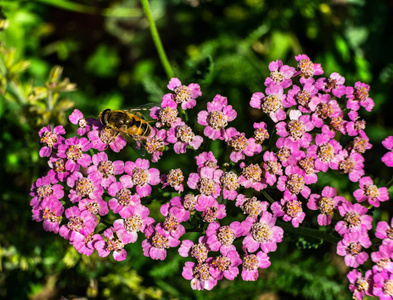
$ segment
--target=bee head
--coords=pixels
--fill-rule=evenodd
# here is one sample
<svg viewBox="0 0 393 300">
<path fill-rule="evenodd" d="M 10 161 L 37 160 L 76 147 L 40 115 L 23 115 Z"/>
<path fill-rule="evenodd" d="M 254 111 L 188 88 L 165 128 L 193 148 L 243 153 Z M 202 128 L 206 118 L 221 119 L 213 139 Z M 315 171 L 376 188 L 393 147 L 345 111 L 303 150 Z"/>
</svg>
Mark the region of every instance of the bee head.
<svg viewBox="0 0 393 300">
<path fill-rule="evenodd" d="M 109 119 L 111 111 L 111 109 L 106 109 L 100 114 L 99 119 L 100 117 L 100 122 L 105 126 L 107 126 Z"/>
</svg>

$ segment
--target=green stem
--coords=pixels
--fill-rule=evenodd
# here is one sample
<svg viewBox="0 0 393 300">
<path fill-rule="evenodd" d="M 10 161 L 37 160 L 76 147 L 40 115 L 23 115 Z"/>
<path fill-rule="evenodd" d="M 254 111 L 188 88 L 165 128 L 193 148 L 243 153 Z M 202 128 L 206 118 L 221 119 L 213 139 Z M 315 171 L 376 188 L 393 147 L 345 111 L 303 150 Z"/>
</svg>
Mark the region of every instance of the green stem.
<svg viewBox="0 0 393 300">
<path fill-rule="evenodd" d="M 393 176 L 390 181 L 384 185 L 385 187 L 389 189 L 393 184 Z"/>
<path fill-rule="evenodd" d="M 173 71 L 168 60 L 159 35 L 155 24 L 151 13 L 150 8 L 148 1 L 149 0 L 141 0 L 141 3 L 143 7 L 145 13 L 148 20 L 152 36 L 154 42 L 158 53 L 162 64 L 169 79 L 170 78 L 174 77 Z"/>
<path fill-rule="evenodd" d="M 34 0 L 38 3 L 41 3 L 62 9 L 71 11 L 79 13 L 94 15 L 100 15 L 108 17 L 141 17 L 142 13 L 139 9 L 127 8 L 120 7 L 108 8 L 103 8 L 103 9 L 69 1 L 67 0 Z M 2 3 L 6 5 L 11 3 L 20 2 L 24 2 L 29 1 L 34 2 L 30 0 L 3 0 Z"/>
<path fill-rule="evenodd" d="M 261 191 L 262 193 L 265 197 L 271 204 L 275 202 L 275 200 L 264 190 Z"/>
</svg>

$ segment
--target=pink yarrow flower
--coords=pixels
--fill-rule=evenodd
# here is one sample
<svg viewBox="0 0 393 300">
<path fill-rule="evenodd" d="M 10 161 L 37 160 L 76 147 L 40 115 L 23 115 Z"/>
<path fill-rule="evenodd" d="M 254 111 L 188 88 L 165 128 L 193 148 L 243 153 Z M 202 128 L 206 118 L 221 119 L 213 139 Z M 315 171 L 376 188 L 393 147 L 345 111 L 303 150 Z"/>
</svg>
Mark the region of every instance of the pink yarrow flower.
<svg viewBox="0 0 393 300">
<path fill-rule="evenodd" d="M 303 54 L 295 56 L 296 61 L 298 62 L 297 67 L 297 73 L 294 75 L 300 75 L 301 77 L 300 81 L 303 85 L 313 80 L 312 76 L 317 75 L 321 75 L 323 74 L 323 70 L 321 66 L 321 64 L 313 63 L 307 55 Z"/>
<path fill-rule="evenodd" d="M 317 218 L 317 221 L 320 226 L 326 226 L 330 224 L 334 213 L 338 206 L 339 205 L 346 201 L 345 197 L 337 196 L 337 192 L 335 188 L 327 186 L 322 190 L 321 195 L 317 194 L 311 194 L 307 203 L 307 207 L 312 210 L 319 210 L 320 212 Z"/>
<path fill-rule="evenodd" d="M 193 133 L 191 128 L 183 122 L 178 122 L 180 123 L 173 124 L 171 128 L 167 132 L 166 141 L 170 143 L 174 144 L 174 150 L 176 154 L 186 153 L 187 146 L 190 145 L 195 151 L 199 148 L 203 141 L 202 137 Z"/>
<path fill-rule="evenodd" d="M 344 257 L 345 264 L 350 267 L 355 268 L 363 264 L 367 260 L 369 256 L 366 252 L 362 251 L 363 248 L 368 248 L 372 245 L 367 233 L 361 232 L 352 232 L 350 233 L 344 234 L 343 240 L 340 241 L 337 245 L 337 254 Z"/>
<path fill-rule="evenodd" d="M 61 202 L 56 199 L 50 198 L 49 197 L 43 199 L 40 205 L 32 210 L 33 220 L 39 222 L 43 221 L 43 227 L 45 231 L 53 232 L 57 234 L 59 230 L 59 224 L 62 219 L 62 215 L 64 211 L 64 207 Z"/>
<path fill-rule="evenodd" d="M 260 248 L 265 253 L 276 251 L 277 247 L 277 243 L 282 241 L 283 235 L 283 231 L 281 227 L 275 226 L 276 219 L 271 213 L 264 211 L 259 221 L 254 223 L 249 221 L 244 221 L 242 225 L 244 229 L 244 233 L 245 237 L 243 240 L 243 248 L 252 253 L 256 251 Z"/>
<path fill-rule="evenodd" d="M 65 139 L 62 135 L 66 133 L 64 129 L 61 125 L 55 127 L 52 132 L 50 124 L 47 126 L 42 128 L 38 133 L 40 138 L 40 142 L 45 144 L 45 146 L 40 149 L 39 153 L 40 157 L 48 157 L 52 154 L 52 149 L 57 149 L 59 145 L 63 143 Z"/>
<path fill-rule="evenodd" d="M 30 205 L 35 209 L 40 207 L 43 200 L 48 199 L 53 201 L 62 199 L 64 197 L 64 193 L 63 186 L 59 184 L 53 184 L 53 182 L 58 182 L 52 180 L 50 176 L 45 176 L 40 178 L 39 178 L 33 183 L 31 187 L 31 191 L 30 195 L 32 198 Z"/>
<path fill-rule="evenodd" d="M 85 177 L 79 172 L 74 172 L 67 180 L 67 184 L 71 189 L 69 194 L 69 198 L 72 203 L 79 202 L 83 198 L 87 197 L 91 199 L 101 198 L 104 192 L 104 191 L 101 185 L 101 179 L 95 177 L 91 174 Z"/>
<path fill-rule="evenodd" d="M 262 147 L 260 144 L 256 143 L 254 138 L 247 139 L 244 133 L 238 132 L 235 128 L 231 127 L 226 130 L 226 140 L 228 144 L 232 151 L 230 155 L 230 159 L 235 163 L 241 160 L 245 159 L 245 156 L 254 156 L 262 151 Z"/>
<path fill-rule="evenodd" d="M 304 219 L 306 214 L 304 212 L 302 208 L 302 202 L 298 200 L 296 196 L 289 193 L 284 193 L 284 197 L 278 202 L 274 202 L 270 207 L 275 217 L 282 217 L 284 221 L 288 222 L 291 221 L 293 227 L 297 228 Z"/>
<path fill-rule="evenodd" d="M 167 253 L 167 249 L 171 247 L 176 247 L 181 243 L 178 239 L 173 237 L 167 232 L 157 227 L 150 226 L 146 228 L 144 233 L 147 238 L 142 242 L 143 254 L 147 257 L 149 257 L 155 260 L 165 260 Z"/>
<path fill-rule="evenodd" d="M 182 109 L 184 110 L 192 108 L 196 105 L 196 98 L 202 95 L 202 93 L 199 85 L 195 83 L 192 83 L 187 86 L 181 84 L 181 81 L 177 78 L 172 78 L 167 86 L 171 90 L 175 92 L 175 94 L 168 94 L 164 96 L 170 98 L 178 104 L 180 104 Z"/>
<path fill-rule="evenodd" d="M 109 206 L 114 213 L 119 213 L 123 219 L 127 214 L 127 206 L 138 206 L 141 202 L 139 194 L 132 194 L 129 188 L 132 188 L 132 184 L 129 180 L 125 180 L 121 182 L 116 182 L 112 183 L 108 189 L 108 194 L 113 197 L 113 198 L 108 201 Z"/>
<path fill-rule="evenodd" d="M 389 196 L 388 189 L 385 187 L 378 188 L 376 185 L 375 186 L 371 177 L 365 176 L 360 179 L 359 182 L 360 189 L 356 190 L 353 194 L 356 199 L 358 202 L 362 202 L 367 200 L 369 204 L 375 206 L 375 207 L 379 207 L 380 203 L 380 201 L 385 201 L 389 200 Z"/>
<path fill-rule="evenodd" d="M 206 231 L 207 240 L 206 243 L 211 251 L 220 251 L 222 255 L 231 251 L 236 251 L 236 247 L 233 244 L 234 240 L 242 235 L 244 229 L 241 225 L 241 223 L 236 221 L 231 223 L 230 225 L 221 226 L 219 222 L 214 222 L 210 223 Z"/>
<path fill-rule="evenodd" d="M 172 94 L 166 94 L 168 95 L 164 95 L 163 100 L 161 103 L 160 107 L 156 106 L 150 109 L 150 117 L 155 120 L 157 120 L 155 124 L 156 128 L 167 127 L 172 127 L 172 125 L 177 123 L 181 121 L 181 120 L 178 116 L 177 104 L 172 98 Z"/>
<path fill-rule="evenodd" d="M 136 243 L 138 236 L 138 232 L 144 232 L 147 227 L 155 222 L 153 218 L 149 217 L 150 212 L 148 208 L 139 204 L 134 206 L 127 206 L 122 213 L 123 217 L 114 221 L 113 226 L 116 232 L 118 237 L 126 244 L 131 243 Z"/>
<path fill-rule="evenodd" d="M 73 137 L 65 140 L 64 144 L 59 145 L 58 150 L 57 156 L 60 158 L 67 158 L 65 165 L 66 170 L 73 172 L 78 171 L 81 166 L 85 168 L 89 166 L 92 160 L 90 155 L 83 153 L 91 149 L 91 143 L 85 138 Z"/>
<path fill-rule="evenodd" d="M 124 170 L 127 175 L 123 175 L 120 179 L 122 183 L 130 187 L 135 186 L 138 194 L 141 198 L 145 197 L 150 195 L 152 190 L 152 185 L 156 185 L 160 183 L 159 169 L 154 168 L 150 168 L 150 164 L 149 160 L 145 159 L 138 158 L 135 162 L 129 161 L 125 162 Z"/>
<path fill-rule="evenodd" d="M 214 259 L 213 257 L 209 257 L 205 262 L 200 264 L 196 264 L 193 262 L 186 262 L 183 268 L 182 275 L 186 280 L 191 280 L 191 288 L 195 290 L 211 290 L 217 283 L 217 279 L 214 278 L 210 272 L 210 268 L 211 264 Z"/>
<path fill-rule="evenodd" d="M 127 141 L 125 139 L 118 131 L 113 129 L 109 127 L 104 127 L 98 120 L 92 126 L 92 130 L 87 133 L 88 137 L 92 144 L 92 148 L 101 151 L 107 150 L 108 146 L 115 152 L 119 152 L 127 145 Z"/>
<path fill-rule="evenodd" d="M 350 283 L 349 288 L 350 290 L 353 294 L 353 299 L 359 300 L 363 300 L 363 299 L 365 295 L 372 296 L 372 288 L 371 279 L 372 271 L 370 270 L 366 271 L 365 276 L 362 275 L 358 270 L 354 269 L 348 273 L 347 277 Z"/>
<path fill-rule="evenodd" d="M 87 173 L 91 175 L 98 180 L 100 180 L 101 184 L 104 188 L 108 188 L 110 184 L 116 180 L 114 175 L 118 175 L 123 173 L 124 169 L 124 161 L 118 160 L 113 162 L 108 159 L 108 155 L 104 152 L 100 152 L 92 156 L 93 165 L 88 168 Z"/>
<path fill-rule="evenodd" d="M 329 92 L 331 93 L 338 98 L 339 98 L 345 94 L 346 94 L 347 89 L 344 85 L 345 81 L 345 78 L 338 73 L 335 72 L 331 74 L 329 78 L 319 78 L 316 82 L 315 84 L 316 88 L 325 92 Z"/>
<path fill-rule="evenodd" d="M 373 290 L 372 288 L 373 295 L 379 297 L 379 299 L 384 300 L 391 300 L 392 298 L 393 290 L 392 285 L 393 287 L 393 273 L 387 271 L 377 273 L 373 273 L 372 281 L 373 283 Z"/>
<path fill-rule="evenodd" d="M 367 215 L 368 209 L 357 203 L 353 204 L 348 201 L 346 201 L 341 203 L 338 207 L 339 212 L 343 219 L 336 224 L 335 229 L 341 236 L 343 236 L 348 233 L 357 232 L 366 232 L 371 229 L 372 225 L 372 217 L 369 215 Z"/>
<path fill-rule="evenodd" d="M 238 266 L 242 264 L 242 261 L 237 251 L 233 250 L 229 250 L 224 254 L 214 258 L 211 264 L 210 269 L 210 273 L 216 279 L 220 280 L 224 277 L 229 280 L 233 280 L 239 273 Z"/>
<path fill-rule="evenodd" d="M 79 128 L 77 130 L 77 134 L 81 136 L 82 136 L 88 132 L 90 131 L 91 127 L 92 119 L 85 119 L 82 112 L 77 109 L 74 109 L 74 110 L 70 116 L 69 115 L 69 119 L 71 123 L 79 126 Z"/>
<path fill-rule="evenodd" d="M 285 65 L 282 64 L 284 63 L 280 60 L 276 60 L 269 63 L 270 77 L 266 78 L 265 82 L 265 86 L 273 85 L 277 85 L 280 86 L 285 89 L 292 85 L 292 81 L 291 78 L 294 74 L 295 72 L 295 68 Z"/>
<path fill-rule="evenodd" d="M 256 281 L 258 278 L 259 274 L 258 269 L 264 269 L 268 268 L 271 264 L 267 255 L 267 254 L 261 251 L 259 251 L 255 254 L 246 254 L 243 258 L 242 265 L 243 269 L 241 275 L 243 280 L 246 281 Z"/>
<path fill-rule="evenodd" d="M 207 103 L 207 111 L 200 111 L 198 114 L 198 124 L 206 126 L 204 130 L 204 135 L 213 140 L 219 139 L 223 140 L 226 138 L 225 131 L 225 127 L 232 121 L 236 118 L 237 114 L 235 110 L 227 102 L 227 98 L 220 95 L 216 95 L 212 101 Z"/>
<path fill-rule="evenodd" d="M 373 99 L 370 98 L 369 95 L 370 86 L 366 84 L 359 81 L 357 82 L 356 82 L 353 88 L 348 86 L 347 91 L 347 108 L 356 111 L 360 109 L 360 106 L 364 107 L 369 113 L 373 108 L 374 107 L 374 103 Z"/>
<path fill-rule="evenodd" d="M 286 119 L 286 114 L 283 109 L 283 102 L 286 96 L 283 92 L 283 87 L 275 85 L 269 85 L 265 91 L 266 95 L 261 92 L 257 92 L 252 95 L 250 102 L 250 106 L 254 108 L 260 109 L 266 114 L 268 114 L 273 121 L 276 122 Z"/>
<path fill-rule="evenodd" d="M 103 235 L 105 236 L 106 240 L 99 240 L 93 244 L 96 250 L 97 250 L 100 257 L 107 257 L 112 251 L 113 258 L 117 261 L 122 261 L 126 259 L 127 253 L 125 249 L 124 250 L 125 241 L 119 236 L 114 228 L 111 227 L 104 231 Z"/>
<path fill-rule="evenodd" d="M 383 240 L 383 244 L 391 244 L 389 245 L 393 246 L 393 219 L 392 217 L 390 224 L 390 226 L 387 222 L 383 221 L 378 222 L 376 229 L 375 236 L 380 239 Z"/>
<path fill-rule="evenodd" d="M 68 220 L 68 224 L 62 225 L 59 231 L 60 236 L 64 237 L 65 239 L 70 241 L 71 243 L 76 242 L 84 241 L 86 235 L 90 234 L 90 233 L 94 232 L 95 228 L 98 223 L 97 217 L 87 210 L 81 211 L 77 206 L 73 206 L 65 210 L 65 215 Z"/>
<path fill-rule="evenodd" d="M 166 145 L 168 145 L 168 143 L 166 140 L 166 131 L 165 129 L 157 130 L 156 128 L 152 128 L 152 132 L 150 136 L 146 139 L 145 144 L 145 149 L 148 153 L 152 155 L 151 160 L 152 162 L 156 162 L 160 159 L 162 155 Z"/>
</svg>

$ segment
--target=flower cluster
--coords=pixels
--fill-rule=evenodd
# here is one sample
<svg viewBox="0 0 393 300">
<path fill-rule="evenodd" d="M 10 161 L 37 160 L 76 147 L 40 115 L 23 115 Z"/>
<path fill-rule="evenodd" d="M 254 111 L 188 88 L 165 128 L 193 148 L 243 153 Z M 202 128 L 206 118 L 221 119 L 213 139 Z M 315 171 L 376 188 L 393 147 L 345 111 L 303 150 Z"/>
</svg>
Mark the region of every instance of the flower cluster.
<svg viewBox="0 0 393 300">
<path fill-rule="evenodd" d="M 270 77 L 265 80 L 265 90 L 252 94 L 249 105 L 259 111 L 266 120 L 253 123 L 254 133 L 251 137 L 229 125 L 238 115 L 225 96 L 217 95 L 206 105 L 206 109 L 193 114 L 197 118 L 192 122 L 187 112 L 195 108 L 197 99 L 202 96 L 200 86 L 195 83 L 184 85 L 176 77 L 169 80 L 168 89 L 172 92 L 163 96 L 161 104 L 150 109 L 150 117 L 154 120 L 151 134 L 142 141 L 150 158 L 133 161 L 108 160 L 109 148 L 118 153 L 126 144 L 126 140 L 113 127 L 104 127 L 97 119 L 84 119 L 82 113 L 76 109 L 70 116 L 71 123 L 78 125 L 77 136 L 66 138 L 64 127 L 44 127 L 39 133 L 43 147 L 40 152 L 40 157 L 48 157 L 49 172 L 34 183 L 31 190 L 33 219 L 43 223 L 44 229 L 61 235 L 82 254 L 90 255 L 96 250 L 101 257 L 112 253 L 116 260 L 124 260 L 127 254 L 125 246 L 143 236 L 142 246 L 144 255 L 156 260 L 165 260 L 169 248 L 178 248 L 179 255 L 193 259 L 185 263 L 182 274 L 184 278 L 191 281 L 191 287 L 198 290 L 211 289 L 223 278 L 232 280 L 240 274 L 244 281 L 258 280 L 258 270 L 270 267 L 269 253 L 274 252 L 284 237 L 284 231 L 279 224 L 283 221 L 300 230 L 305 219 L 315 217 L 319 226 L 332 226 L 339 240 L 337 244 L 337 254 L 344 257 L 345 264 L 352 269 L 348 274 L 350 288 L 356 299 L 363 299 L 364 295 L 373 295 L 390 300 L 393 294 L 393 223 L 378 222 L 375 235 L 381 242 L 378 251 L 371 252 L 372 209 L 389 199 L 388 187 L 378 187 L 364 169 L 364 153 L 372 147 L 366 134 L 365 121 L 360 118 L 362 110 L 371 111 L 375 103 L 369 96 L 369 85 L 357 81 L 353 86 L 346 86 L 344 77 L 337 73 L 322 78 L 323 68 L 304 54 L 296 56 L 297 67 L 287 66 L 278 60 L 269 64 Z M 318 182 L 320 173 L 331 172 L 357 185 L 351 197 L 339 196 L 336 188 L 327 185 L 319 192 L 311 190 L 311 185 Z M 172 150 L 179 155 L 188 155 L 195 169 L 187 169 L 175 164 L 168 173 L 162 174 L 150 164 L 159 162 L 165 152 Z M 141 203 L 143 198 L 154 200 L 152 192 L 159 194 L 164 189 L 172 196 L 161 200 L 161 222 L 157 221 L 149 215 L 149 208 Z M 381 158 L 388 167 L 393 167 L 393 137 L 388 137 L 381 143 L 390 151 Z M 218 155 L 208 149 L 209 140 L 217 140 L 229 150 Z M 182 238 L 190 227 L 202 233 L 196 242 Z M 244 216 L 239 220 L 228 214 L 227 207 L 233 204 Z M 363 274 L 358 270 L 370 257 L 374 266 Z M 277 200 L 269 196 L 267 188 L 276 190 Z M 96 230 L 100 223 L 107 229 L 101 234 Z"/>
</svg>

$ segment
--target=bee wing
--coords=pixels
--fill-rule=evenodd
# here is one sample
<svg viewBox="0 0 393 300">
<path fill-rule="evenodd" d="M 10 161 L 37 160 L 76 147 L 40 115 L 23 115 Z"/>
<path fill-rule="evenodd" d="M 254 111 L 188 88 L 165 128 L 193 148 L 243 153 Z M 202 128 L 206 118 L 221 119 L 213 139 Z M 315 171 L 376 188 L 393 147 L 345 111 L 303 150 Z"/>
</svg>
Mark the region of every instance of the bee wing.
<svg viewBox="0 0 393 300">
<path fill-rule="evenodd" d="M 144 145 L 139 136 L 135 136 L 133 135 L 131 136 L 124 133 L 122 133 L 122 135 L 135 152 L 142 156 L 144 156 L 146 155 L 146 151 Z"/>
<path fill-rule="evenodd" d="M 158 106 L 158 104 L 150 103 L 148 103 L 131 109 L 125 110 L 126 111 L 132 113 L 133 113 L 144 119 L 150 119 L 150 109 L 155 106 Z"/>
</svg>

